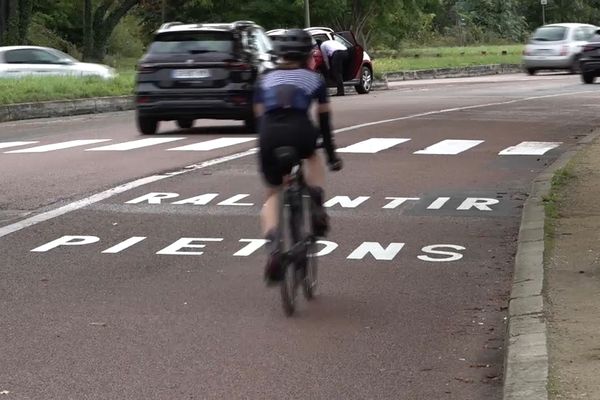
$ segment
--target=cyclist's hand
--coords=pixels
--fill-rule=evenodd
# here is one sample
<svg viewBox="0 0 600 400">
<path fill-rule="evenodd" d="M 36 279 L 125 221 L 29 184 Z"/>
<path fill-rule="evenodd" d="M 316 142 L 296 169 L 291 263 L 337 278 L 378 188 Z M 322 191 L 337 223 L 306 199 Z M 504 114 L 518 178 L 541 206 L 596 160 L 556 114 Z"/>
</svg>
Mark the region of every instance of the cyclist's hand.
<svg viewBox="0 0 600 400">
<path fill-rule="evenodd" d="M 334 158 L 334 159 L 329 160 L 328 164 L 331 171 L 340 171 L 343 167 L 343 162 L 342 160 L 338 158 Z"/>
</svg>

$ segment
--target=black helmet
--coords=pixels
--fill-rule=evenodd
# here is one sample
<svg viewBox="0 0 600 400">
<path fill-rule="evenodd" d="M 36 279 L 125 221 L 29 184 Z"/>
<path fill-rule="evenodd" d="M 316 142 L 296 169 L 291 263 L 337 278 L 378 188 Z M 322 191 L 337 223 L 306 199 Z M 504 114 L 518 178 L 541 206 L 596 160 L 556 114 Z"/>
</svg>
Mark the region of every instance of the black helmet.
<svg viewBox="0 0 600 400">
<path fill-rule="evenodd" d="M 274 46 L 275 54 L 286 59 L 298 60 L 302 60 L 307 58 L 313 48 L 312 37 L 305 31 L 301 29 L 289 29 L 273 35 L 272 34 L 271 39 Z"/>
</svg>

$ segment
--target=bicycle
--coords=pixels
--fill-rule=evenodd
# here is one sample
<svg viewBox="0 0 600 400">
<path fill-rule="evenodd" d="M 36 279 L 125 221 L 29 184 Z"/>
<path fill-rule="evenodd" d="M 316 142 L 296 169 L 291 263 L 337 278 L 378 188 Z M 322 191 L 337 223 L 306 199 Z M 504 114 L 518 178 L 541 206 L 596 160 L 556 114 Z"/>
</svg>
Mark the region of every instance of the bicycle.
<svg viewBox="0 0 600 400">
<path fill-rule="evenodd" d="M 290 316 L 294 314 L 296 307 L 296 295 L 298 287 L 301 283 L 305 298 L 310 301 L 315 297 L 318 283 L 317 274 L 316 237 L 314 233 L 312 218 L 315 206 L 304 178 L 302 170 L 302 162 L 293 147 L 281 147 L 274 150 L 280 166 L 286 177 L 279 195 L 279 222 L 276 232 L 277 249 L 280 255 L 280 266 L 283 276 L 281 283 L 281 293 L 283 308 L 286 315 Z"/>
</svg>

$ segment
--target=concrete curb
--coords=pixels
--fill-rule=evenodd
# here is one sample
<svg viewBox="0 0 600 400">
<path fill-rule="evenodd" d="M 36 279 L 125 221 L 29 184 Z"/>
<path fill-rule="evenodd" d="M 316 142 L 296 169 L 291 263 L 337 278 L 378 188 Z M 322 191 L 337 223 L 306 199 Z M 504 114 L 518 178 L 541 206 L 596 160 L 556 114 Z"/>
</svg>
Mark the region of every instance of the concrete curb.
<svg viewBox="0 0 600 400">
<path fill-rule="evenodd" d="M 134 103 L 133 96 L 118 96 L 114 97 L 104 97 L 84 99 L 52 101 L 32 103 L 24 103 L 0 106 L 0 122 L 4 122 L 31 119 L 57 117 L 120 111 L 130 110 L 134 108 Z"/>
<path fill-rule="evenodd" d="M 454 68 L 442 68 L 422 70 L 406 71 L 392 72 L 384 74 L 383 79 L 386 82 L 392 82 L 409 80 L 434 79 L 473 77 L 490 75 L 518 73 L 523 71 L 522 65 L 516 64 L 490 64 L 488 65 L 471 66 Z"/>
<path fill-rule="evenodd" d="M 525 201 L 519 233 L 513 280 L 508 313 L 507 346 L 505 357 L 503 400 L 548 400 L 548 374 L 549 370 L 546 321 L 544 315 L 544 257 L 545 243 L 544 239 L 545 213 L 543 200 L 550 192 L 552 179 L 557 170 L 564 168 L 571 159 L 584 146 L 600 136 L 600 132 L 594 132 L 578 142 L 572 149 L 564 153 L 549 167 L 534 180 L 529 198 Z"/>
</svg>

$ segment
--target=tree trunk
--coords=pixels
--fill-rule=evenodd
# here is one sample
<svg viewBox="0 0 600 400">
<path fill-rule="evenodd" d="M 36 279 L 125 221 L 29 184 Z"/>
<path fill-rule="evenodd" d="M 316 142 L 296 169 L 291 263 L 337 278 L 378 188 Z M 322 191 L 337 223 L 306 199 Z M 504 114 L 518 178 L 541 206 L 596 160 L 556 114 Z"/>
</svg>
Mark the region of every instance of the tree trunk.
<svg viewBox="0 0 600 400">
<path fill-rule="evenodd" d="M 6 35 L 6 41 L 7 45 L 17 45 L 19 41 L 18 33 L 19 29 L 19 0 L 8 0 L 7 26 Z"/>
<path fill-rule="evenodd" d="M 0 45 L 3 45 L 5 43 L 5 39 L 7 28 L 8 5 L 8 1 L 6 0 L 0 0 Z"/>
<path fill-rule="evenodd" d="M 133 7 L 139 3 L 139 0 L 121 0 L 119 5 L 109 12 L 112 4 L 112 0 L 104 0 L 94 14 L 93 23 L 93 48 L 91 52 L 91 57 L 94 61 L 101 62 L 105 57 L 109 39 L 113 31 L 120 21 Z"/>
<path fill-rule="evenodd" d="M 94 32 L 93 25 L 93 15 L 92 0 L 84 0 L 83 27 L 83 45 L 84 43 L 83 56 L 84 60 L 87 61 L 91 59 L 93 50 L 93 36 Z"/>
<path fill-rule="evenodd" d="M 27 44 L 27 39 L 29 28 L 31 22 L 33 7 L 33 0 L 20 0 L 19 15 L 19 21 L 18 36 L 19 44 Z"/>
</svg>

